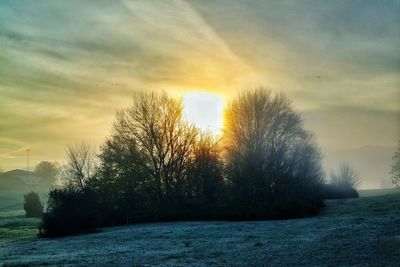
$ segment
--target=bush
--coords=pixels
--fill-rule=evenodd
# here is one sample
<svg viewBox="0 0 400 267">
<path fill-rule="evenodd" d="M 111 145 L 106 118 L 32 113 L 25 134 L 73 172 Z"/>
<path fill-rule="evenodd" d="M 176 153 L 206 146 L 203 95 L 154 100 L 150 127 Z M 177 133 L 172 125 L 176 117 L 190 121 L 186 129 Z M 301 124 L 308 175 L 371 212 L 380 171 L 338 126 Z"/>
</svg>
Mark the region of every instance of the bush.
<svg viewBox="0 0 400 267">
<path fill-rule="evenodd" d="M 394 154 L 392 158 L 393 162 L 391 168 L 390 174 L 392 175 L 392 182 L 394 186 L 400 187 L 400 141 L 399 139 L 398 147 L 397 151 Z"/>
<path fill-rule="evenodd" d="M 43 215 L 41 226 L 41 234 L 45 236 L 51 236 L 51 237 L 68 235 L 78 233 L 85 233 L 94 231 L 99 226 L 98 207 L 97 208 L 95 193 L 88 189 L 80 191 L 70 187 L 62 189 L 54 189 L 49 192 L 48 209 Z"/>
<path fill-rule="evenodd" d="M 27 193 L 29 194 L 24 195 L 24 204 L 23 206 L 26 213 L 26 217 L 41 217 L 43 213 L 43 206 L 41 202 L 38 194 L 34 192 Z"/>
<path fill-rule="evenodd" d="M 360 197 L 357 190 L 357 186 L 359 181 L 359 175 L 356 170 L 349 165 L 344 163 L 340 167 L 337 173 L 332 171 L 331 175 L 330 184 L 324 185 L 323 193 L 325 199 L 334 199 L 351 198 L 355 198 Z"/>
<path fill-rule="evenodd" d="M 323 194 L 325 199 L 335 199 L 354 198 L 358 198 L 359 196 L 358 191 L 355 189 L 351 187 L 344 187 L 333 184 L 326 184 L 324 185 Z"/>
</svg>

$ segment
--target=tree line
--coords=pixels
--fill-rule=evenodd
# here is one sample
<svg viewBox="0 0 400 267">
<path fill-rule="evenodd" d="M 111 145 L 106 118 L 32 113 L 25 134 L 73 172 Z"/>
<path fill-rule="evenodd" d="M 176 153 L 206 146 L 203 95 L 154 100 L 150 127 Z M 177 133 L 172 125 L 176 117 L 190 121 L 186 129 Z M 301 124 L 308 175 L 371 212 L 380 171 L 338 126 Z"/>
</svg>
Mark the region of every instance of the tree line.
<svg viewBox="0 0 400 267">
<path fill-rule="evenodd" d="M 129 222 L 180 220 L 232 220 L 283 219 L 316 215 L 323 206 L 323 200 L 327 191 L 324 182 L 320 151 L 312 134 L 304 128 L 300 113 L 294 110 L 290 99 L 283 94 L 273 94 L 264 88 L 240 93 L 226 108 L 223 133 L 220 137 L 200 130 L 184 118 L 182 100 L 169 96 L 166 92 L 138 93 L 129 107 L 118 112 L 114 121 L 112 134 L 101 147 L 97 156 L 91 146 L 83 143 L 67 148 L 68 165 L 65 169 L 70 182 L 64 187 L 50 190 L 47 210 L 44 214 L 41 226 L 43 235 L 54 236 L 90 231 L 102 226 L 111 225 L 122 219 Z M 329 188 L 331 193 L 338 188 Z M 342 177 L 337 174 L 337 182 Z M 350 185 L 354 189 L 355 181 Z"/>
</svg>

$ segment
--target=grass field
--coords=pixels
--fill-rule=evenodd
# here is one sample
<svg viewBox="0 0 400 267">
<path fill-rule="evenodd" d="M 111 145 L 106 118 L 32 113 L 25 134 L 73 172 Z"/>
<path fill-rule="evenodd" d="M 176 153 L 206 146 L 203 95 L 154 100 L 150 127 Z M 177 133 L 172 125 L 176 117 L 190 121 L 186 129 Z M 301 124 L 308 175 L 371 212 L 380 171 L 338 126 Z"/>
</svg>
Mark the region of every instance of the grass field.
<svg viewBox="0 0 400 267">
<path fill-rule="evenodd" d="M 221 265 L 236 266 L 246 265 L 255 266 L 263 265 L 274 266 L 314 265 L 327 266 L 398 266 L 400 262 L 400 192 L 393 190 L 387 191 L 361 192 L 361 199 L 331 200 L 326 202 L 327 206 L 320 215 L 312 218 L 291 220 L 247 222 L 184 222 L 141 224 L 129 226 L 107 228 L 98 233 L 54 239 L 40 239 L 36 237 L 35 227 L 38 221 L 22 218 L 18 212 L 0 213 L 0 233 L 2 240 L 0 244 L 0 261 L 4 266 L 24 265 L 28 266 L 45 265 L 61 266 L 66 265 L 109 265 L 113 266 L 152 265 L 187 266 Z"/>
<path fill-rule="evenodd" d="M 4 244 L 14 241 L 25 239 L 34 238 L 37 236 L 40 219 L 30 218 L 25 218 L 25 212 L 23 209 L 23 199 L 24 191 L 20 191 L 0 190 L 0 246 L 4 246 Z M 46 195 L 44 192 L 40 192 L 40 197 L 44 205 L 46 199 Z M 27 189 L 26 192 L 30 192 Z"/>
</svg>

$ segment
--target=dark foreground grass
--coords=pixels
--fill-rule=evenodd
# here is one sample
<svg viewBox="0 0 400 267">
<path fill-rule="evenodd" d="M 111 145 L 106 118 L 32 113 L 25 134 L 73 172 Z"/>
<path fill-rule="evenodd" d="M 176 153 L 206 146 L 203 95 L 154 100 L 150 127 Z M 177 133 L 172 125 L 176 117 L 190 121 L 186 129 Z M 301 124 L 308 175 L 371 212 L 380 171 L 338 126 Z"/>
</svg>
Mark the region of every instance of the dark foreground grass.
<svg viewBox="0 0 400 267">
<path fill-rule="evenodd" d="M 23 209 L 23 198 L 24 192 L 18 191 L 4 190 L 0 190 L 0 245 L 3 245 L 7 243 L 12 241 L 16 241 L 25 239 L 29 239 L 37 237 L 38 231 L 38 226 L 41 219 L 33 218 L 25 218 L 25 212 Z"/>
<path fill-rule="evenodd" d="M 400 212 L 400 188 L 387 190 L 387 189 L 381 190 L 388 194 L 378 194 L 379 190 L 373 190 L 376 191 L 372 194 L 361 191 L 361 198 L 355 199 L 326 200 L 325 203 L 328 206 L 322 211 L 322 215 L 334 215 L 332 216 L 348 214 L 355 215 L 390 215 L 391 213 L 395 213 Z"/>
<path fill-rule="evenodd" d="M 262 265 L 275 266 L 398 266 L 400 259 L 400 192 L 388 195 L 368 197 L 357 199 L 327 201 L 327 206 L 320 215 L 312 218 L 276 221 L 238 222 L 189 222 L 157 223 L 108 228 L 99 233 L 54 239 L 43 239 L 33 238 L 9 242 L 0 246 L 0 261 L 7 266 L 22 265 L 32 266 L 43 265 L 61 266 L 66 265 L 122 266 L 149 265 L 186 266 L 190 265 L 199 266 L 258 266 Z M 22 227 L 22 224 L 12 224 L 11 227 Z"/>
<path fill-rule="evenodd" d="M 13 219 L 9 219 L 7 223 L 0 225 L 0 244 L 9 243 L 7 242 L 13 241 L 32 238 L 36 237 L 38 233 L 38 229 L 39 219 L 34 219 L 20 218 L 18 217 Z"/>
</svg>

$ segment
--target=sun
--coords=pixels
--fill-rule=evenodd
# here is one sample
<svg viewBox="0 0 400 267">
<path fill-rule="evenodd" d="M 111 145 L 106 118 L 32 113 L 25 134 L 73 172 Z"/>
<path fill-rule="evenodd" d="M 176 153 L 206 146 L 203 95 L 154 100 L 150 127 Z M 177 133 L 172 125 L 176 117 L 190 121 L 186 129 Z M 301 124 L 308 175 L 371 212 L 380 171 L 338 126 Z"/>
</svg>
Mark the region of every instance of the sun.
<svg viewBox="0 0 400 267">
<path fill-rule="evenodd" d="M 202 131 L 209 131 L 214 134 L 219 135 L 221 131 L 223 124 L 223 119 L 224 99 L 219 95 L 211 93 L 203 92 L 190 92 L 183 95 L 184 104 L 184 112 L 186 117 L 188 121 L 192 123 Z"/>
</svg>

